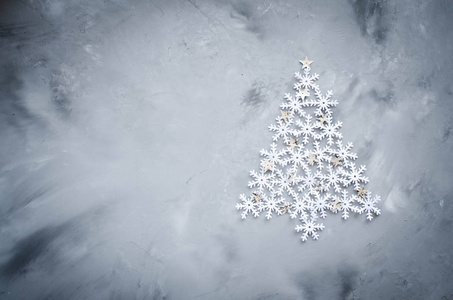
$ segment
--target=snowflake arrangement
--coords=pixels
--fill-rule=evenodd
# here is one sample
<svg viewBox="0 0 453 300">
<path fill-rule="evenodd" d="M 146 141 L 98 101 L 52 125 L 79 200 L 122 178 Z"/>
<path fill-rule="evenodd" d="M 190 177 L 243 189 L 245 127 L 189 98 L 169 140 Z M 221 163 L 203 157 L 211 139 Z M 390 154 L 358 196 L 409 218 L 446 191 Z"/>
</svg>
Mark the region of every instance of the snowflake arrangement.
<svg viewBox="0 0 453 300">
<path fill-rule="evenodd" d="M 295 95 L 286 94 L 284 103 L 280 106 L 281 115 L 276 118 L 276 123 L 269 126 L 270 131 L 273 132 L 273 140 L 269 150 L 262 149 L 260 153 L 262 158 L 259 171 L 252 170 L 250 174 L 252 178 L 248 185 L 253 191 L 248 197 L 241 193 L 236 209 L 242 211 L 243 220 L 250 214 L 257 218 L 263 212 L 268 220 L 275 215 L 289 215 L 292 219 L 299 218 L 301 223 L 295 227 L 297 232 L 302 232 L 301 241 L 306 241 L 310 235 L 316 241 L 319 236 L 318 231 L 323 230 L 325 226 L 318 220 L 326 218 L 328 211 L 335 214 L 340 213 L 343 219 L 348 219 L 351 213 L 366 214 L 367 219 L 371 221 L 374 215 L 380 215 L 380 210 L 376 204 L 381 200 L 363 187 L 370 180 L 363 175 L 367 167 L 363 165 L 357 167 L 354 162 L 358 157 L 352 151 L 353 143 L 343 144 L 342 135 L 339 131 L 342 122 L 334 122 L 331 109 L 339 103 L 332 99 L 332 90 L 323 95 L 315 81 L 319 79 L 319 74 L 310 74 L 312 60 L 301 60 L 303 75 L 296 71 L 295 76 L 299 81 L 294 85 Z"/>
</svg>

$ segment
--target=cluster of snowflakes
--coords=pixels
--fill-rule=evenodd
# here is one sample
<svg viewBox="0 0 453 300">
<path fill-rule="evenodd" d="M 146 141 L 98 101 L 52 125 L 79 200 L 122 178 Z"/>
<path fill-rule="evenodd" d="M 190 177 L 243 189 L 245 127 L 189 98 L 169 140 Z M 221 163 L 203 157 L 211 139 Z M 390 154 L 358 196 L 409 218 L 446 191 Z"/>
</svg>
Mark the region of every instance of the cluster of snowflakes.
<svg viewBox="0 0 453 300">
<path fill-rule="evenodd" d="M 307 57 L 302 62 L 303 75 L 297 71 L 295 75 L 299 82 L 294 85 L 295 95 L 285 94 L 286 101 L 281 104 L 281 115 L 276 118 L 276 123 L 268 127 L 273 133 L 273 140 L 269 150 L 261 150 L 262 161 L 259 171 L 252 170 L 250 174 L 252 178 L 248 185 L 253 190 L 249 197 L 242 194 L 236 208 L 242 211 L 243 220 L 250 214 L 257 218 L 263 211 L 268 220 L 274 215 L 288 215 L 292 218 L 299 218 L 301 223 L 295 227 L 297 232 L 302 232 L 302 242 L 310 236 L 315 240 L 319 238 L 318 231 L 324 229 L 324 225 L 318 221 L 327 217 L 327 211 L 336 214 L 341 212 L 342 218 L 347 219 L 351 213 L 366 214 L 368 220 L 372 220 L 374 214 L 379 215 L 380 211 L 376 204 L 380 201 L 380 196 L 375 196 L 363 187 L 370 180 L 363 175 L 367 167 L 363 165 L 357 167 L 354 162 L 358 155 L 351 152 L 353 143 L 344 144 L 339 130 L 343 123 L 333 121 L 332 110 L 339 102 L 332 100 L 332 92 L 328 91 L 324 96 L 315 82 L 320 78 L 318 74 L 310 74 L 310 62 Z"/>
</svg>

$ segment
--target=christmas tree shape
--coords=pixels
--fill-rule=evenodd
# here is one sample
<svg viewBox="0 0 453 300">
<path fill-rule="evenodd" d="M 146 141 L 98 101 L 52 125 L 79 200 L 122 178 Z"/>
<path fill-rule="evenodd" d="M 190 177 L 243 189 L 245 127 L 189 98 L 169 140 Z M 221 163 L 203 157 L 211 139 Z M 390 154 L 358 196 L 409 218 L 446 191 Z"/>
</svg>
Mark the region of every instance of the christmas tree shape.
<svg viewBox="0 0 453 300">
<path fill-rule="evenodd" d="M 306 241 L 310 235 L 316 241 L 319 236 L 318 231 L 324 230 L 324 225 L 318 221 L 327 217 L 327 213 L 340 214 L 343 219 L 348 219 L 351 213 L 366 214 L 367 219 L 371 221 L 374 215 L 381 214 L 377 204 L 380 200 L 380 196 L 374 196 L 364 187 L 370 180 L 363 175 L 367 167 L 363 165 L 357 167 L 354 162 L 358 156 L 352 152 L 353 143 L 343 144 L 343 137 L 339 130 L 343 126 L 341 122 L 334 120 L 332 109 L 338 104 L 337 100 L 332 100 L 332 90 L 323 95 L 316 82 L 319 78 L 318 74 L 310 74 L 312 61 L 307 58 L 301 61 L 303 74 L 296 72 L 295 76 L 298 81 L 294 86 L 296 93 L 292 95 L 288 93 L 280 107 L 280 114 L 276 119 L 276 123 L 269 126 L 269 130 L 273 133 L 272 142 L 269 150 L 262 149 L 260 153 L 262 157 L 259 171 L 251 170 L 250 175 L 252 179 L 247 186 L 253 190 L 248 197 L 241 193 L 236 209 L 242 211 L 242 220 L 250 214 L 256 218 L 263 212 L 268 220 L 276 216 L 288 215 L 293 219 L 299 218 L 301 223 L 295 227 L 297 232 L 302 232 L 301 241 Z"/>
</svg>

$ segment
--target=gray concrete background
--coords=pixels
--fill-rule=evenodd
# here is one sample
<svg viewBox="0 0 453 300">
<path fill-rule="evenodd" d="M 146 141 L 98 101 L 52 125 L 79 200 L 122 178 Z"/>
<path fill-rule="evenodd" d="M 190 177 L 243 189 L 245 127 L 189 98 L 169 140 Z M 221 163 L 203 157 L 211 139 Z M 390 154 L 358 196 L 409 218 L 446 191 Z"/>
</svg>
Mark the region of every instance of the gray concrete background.
<svg viewBox="0 0 453 300">
<path fill-rule="evenodd" d="M 453 300 L 452 202 L 453 10 L 452 1 L 333 1 L 221 1 L 26 0 L 0 2 L 0 299 L 432 299 Z M 269 146 L 272 134 L 266 129 L 278 114 L 284 94 L 293 90 L 294 76 L 306 54 L 313 61 L 312 70 L 320 74 L 319 86 L 325 91 L 332 89 L 339 103 L 333 114 L 343 122 L 343 140 L 353 142 L 359 158 L 356 164 L 367 164 L 368 187 L 382 198 L 382 215 L 368 223 L 363 215 L 343 222 L 339 216 L 328 216 L 320 240 L 303 243 L 293 229 L 298 221 L 285 218 L 241 220 L 235 208 L 239 193 L 247 193 L 248 171 L 259 166 L 259 150 Z"/>
</svg>

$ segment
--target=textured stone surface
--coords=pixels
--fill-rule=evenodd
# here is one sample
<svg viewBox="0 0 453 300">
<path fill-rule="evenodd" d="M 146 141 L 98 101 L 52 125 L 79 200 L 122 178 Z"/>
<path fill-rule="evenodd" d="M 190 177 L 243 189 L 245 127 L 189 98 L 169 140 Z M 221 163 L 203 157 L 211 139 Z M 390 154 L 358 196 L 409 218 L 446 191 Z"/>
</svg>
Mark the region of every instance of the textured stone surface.
<svg viewBox="0 0 453 300">
<path fill-rule="evenodd" d="M 177 1 L 26 0 L 0 2 L 0 299 L 453 299 L 453 192 L 452 188 L 453 68 L 453 4 L 448 1 L 268 1 Z M 267 128 L 278 114 L 284 93 L 292 91 L 293 73 L 301 69 L 298 61 L 307 55 L 313 61 L 312 70 L 320 74 L 320 89 L 332 89 L 339 103 L 333 114 L 343 122 L 343 138 L 354 143 L 359 163 L 366 164 L 370 190 L 382 196 L 382 214 L 370 223 L 362 216 L 345 221 L 330 217 L 319 241 L 303 243 L 287 218 L 242 220 L 234 208 L 240 193 L 247 192 L 248 171 L 259 166 L 259 150 L 268 146 L 272 138 Z"/>
</svg>

